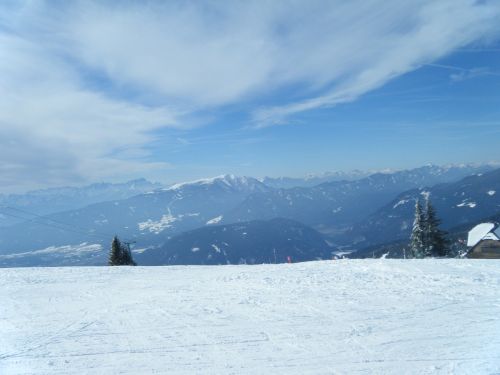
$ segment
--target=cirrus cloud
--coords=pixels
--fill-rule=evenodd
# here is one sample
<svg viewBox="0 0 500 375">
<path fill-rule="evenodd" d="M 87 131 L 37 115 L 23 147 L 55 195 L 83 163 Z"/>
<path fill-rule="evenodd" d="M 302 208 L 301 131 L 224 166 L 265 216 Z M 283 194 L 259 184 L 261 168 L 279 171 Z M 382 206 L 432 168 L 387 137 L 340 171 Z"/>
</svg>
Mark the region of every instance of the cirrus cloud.
<svg viewBox="0 0 500 375">
<path fill-rule="evenodd" d="M 185 120 L 201 111 L 244 105 L 255 127 L 286 123 L 298 113 L 351 101 L 383 85 L 394 78 L 437 60 L 464 46 L 496 40 L 500 34 L 500 3 L 496 1 L 452 0 L 418 0 L 402 2 L 398 0 L 308 1 L 289 1 L 275 2 L 208 2 L 92 2 L 24 2 L 0 6 L 0 168 L 5 173 L 2 182 L 5 190 L 109 178 L 122 178 L 170 167 L 167 161 L 155 159 L 148 147 L 157 132 L 170 127 L 187 128 L 191 125 Z"/>
</svg>

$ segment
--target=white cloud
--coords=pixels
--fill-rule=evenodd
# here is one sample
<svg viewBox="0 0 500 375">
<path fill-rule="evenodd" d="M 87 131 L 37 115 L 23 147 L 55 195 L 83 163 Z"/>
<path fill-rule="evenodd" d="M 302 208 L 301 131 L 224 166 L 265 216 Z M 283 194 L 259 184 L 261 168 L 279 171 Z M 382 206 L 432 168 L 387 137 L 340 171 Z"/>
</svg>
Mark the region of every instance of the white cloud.
<svg viewBox="0 0 500 375">
<path fill-rule="evenodd" d="M 469 69 L 465 68 L 447 65 L 441 64 L 427 64 L 430 66 L 438 68 L 446 69 L 455 72 L 451 73 L 449 77 L 452 82 L 459 82 L 479 77 L 487 76 L 500 77 L 500 73 L 495 72 L 490 70 L 490 68 L 486 67 L 477 67 Z"/>
<path fill-rule="evenodd" d="M 139 170 L 153 170 L 164 168 L 169 164 L 149 161 L 147 148 L 154 131 L 171 126 L 185 126 L 182 116 L 250 100 L 262 106 L 251 115 L 258 126 L 284 123 L 296 113 L 354 100 L 364 94 L 383 85 L 389 80 L 448 54 L 457 48 L 473 43 L 497 38 L 500 31 L 500 3 L 495 1 L 451 0 L 415 0 L 291 1 L 277 2 L 69 2 L 26 2 L 0 6 L 0 170 L 6 171 L 1 182 L 12 189 L 33 185 L 51 185 L 66 182 L 132 175 Z M 275 106 L 266 108 L 266 100 L 272 93 Z"/>
<path fill-rule="evenodd" d="M 320 95 L 298 102 L 255 111 L 254 119 L 258 126 L 266 126 L 286 122 L 287 118 L 293 114 L 317 108 L 331 106 L 351 101 L 368 92 L 380 87 L 393 78 L 416 69 L 422 65 L 445 56 L 460 47 L 482 40 L 498 36 L 500 32 L 500 3 L 452 0 L 448 1 L 413 2 L 413 4 L 400 2 L 405 9 L 389 10 L 385 18 L 379 18 L 377 13 L 372 14 L 372 18 L 364 38 L 345 38 L 350 40 L 341 54 L 351 57 L 338 63 L 359 62 L 350 66 L 349 73 L 338 76 L 333 88 Z M 402 19 L 406 24 L 406 28 L 400 29 Z M 337 32 L 341 34 L 345 31 L 338 28 Z M 351 20 L 354 24 L 356 19 Z"/>
<path fill-rule="evenodd" d="M 165 126 L 175 126 L 175 113 L 166 107 L 152 108 L 122 100 L 113 99 L 98 91 L 87 90 L 69 65 L 57 59 L 32 42 L 8 35 L 0 35 L 0 134 L 0 183 L 4 191 L 32 188 L 36 186 L 49 186 L 84 182 L 89 180 L 131 177 L 141 170 L 155 169 L 168 167 L 167 163 L 157 163 L 130 159 L 129 154 L 145 156 L 143 146 L 152 139 L 151 132 Z"/>
<path fill-rule="evenodd" d="M 373 1 L 350 1 L 268 2 L 187 2 L 149 3 L 147 7 L 141 2 L 125 7 L 84 3 L 65 13 L 65 41 L 72 55 L 96 69 L 105 71 L 114 81 L 164 95 L 169 100 L 197 106 L 213 106 L 230 104 L 249 97 L 256 97 L 290 85 L 301 86 L 302 95 L 313 99 L 298 104 L 297 110 L 349 100 L 425 63 L 433 61 L 469 43 L 499 35 L 500 3 L 493 1 L 457 0 Z M 298 93 L 292 92 L 289 97 L 296 97 Z"/>
</svg>

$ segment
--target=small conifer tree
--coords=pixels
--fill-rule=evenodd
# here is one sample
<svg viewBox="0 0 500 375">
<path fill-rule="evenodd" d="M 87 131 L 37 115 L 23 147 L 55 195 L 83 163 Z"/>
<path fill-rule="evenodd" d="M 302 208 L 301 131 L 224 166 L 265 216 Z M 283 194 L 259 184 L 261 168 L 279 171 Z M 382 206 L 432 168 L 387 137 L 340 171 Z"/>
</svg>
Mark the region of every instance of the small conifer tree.
<svg viewBox="0 0 500 375">
<path fill-rule="evenodd" d="M 122 246 L 117 236 L 114 236 L 111 246 L 108 263 L 109 266 L 116 266 L 121 265 L 122 259 Z"/>
<path fill-rule="evenodd" d="M 132 256 L 128 243 L 126 246 L 122 246 L 122 260 L 121 264 L 124 265 L 128 265 L 135 266 L 137 265 L 133 259 Z"/>
<path fill-rule="evenodd" d="M 415 214 L 413 226 L 411 235 L 410 240 L 410 252 L 412 257 L 417 258 L 425 258 L 425 242 L 424 221 L 425 219 L 423 214 L 421 204 L 417 198 L 415 206 Z"/>
<path fill-rule="evenodd" d="M 116 235 L 112 241 L 110 253 L 108 263 L 108 265 L 112 266 L 129 265 L 135 266 L 137 265 L 133 259 L 130 249 L 128 245 L 123 245 L 120 241 Z"/>
</svg>

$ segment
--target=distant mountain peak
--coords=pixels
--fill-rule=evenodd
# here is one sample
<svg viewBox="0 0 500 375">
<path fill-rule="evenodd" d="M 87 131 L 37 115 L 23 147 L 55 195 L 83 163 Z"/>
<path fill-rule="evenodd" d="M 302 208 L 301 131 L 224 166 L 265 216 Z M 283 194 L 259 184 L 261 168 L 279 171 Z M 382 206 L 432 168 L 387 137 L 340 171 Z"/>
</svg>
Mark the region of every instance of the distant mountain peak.
<svg viewBox="0 0 500 375">
<path fill-rule="evenodd" d="M 240 190 L 263 191 L 269 189 L 263 183 L 256 179 L 251 177 L 243 176 L 237 176 L 233 174 L 223 174 L 215 177 L 199 179 L 194 181 L 178 183 L 164 189 L 164 190 L 169 191 L 173 191 L 196 186 L 204 186 L 217 185 L 229 188 Z"/>
</svg>

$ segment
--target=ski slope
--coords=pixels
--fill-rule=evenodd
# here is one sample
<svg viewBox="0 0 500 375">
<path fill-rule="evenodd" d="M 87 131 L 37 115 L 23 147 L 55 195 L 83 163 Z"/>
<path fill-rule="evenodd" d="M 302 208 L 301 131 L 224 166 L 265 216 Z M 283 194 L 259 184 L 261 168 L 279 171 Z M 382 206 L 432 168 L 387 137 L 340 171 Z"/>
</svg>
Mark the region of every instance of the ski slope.
<svg viewBox="0 0 500 375">
<path fill-rule="evenodd" d="M 475 260 L 385 260 L 379 259 L 314 262 L 288 265 L 233 266 L 41 268 L 0 269 L 0 374 L 355 374 L 500 374 L 500 262 Z"/>
</svg>

